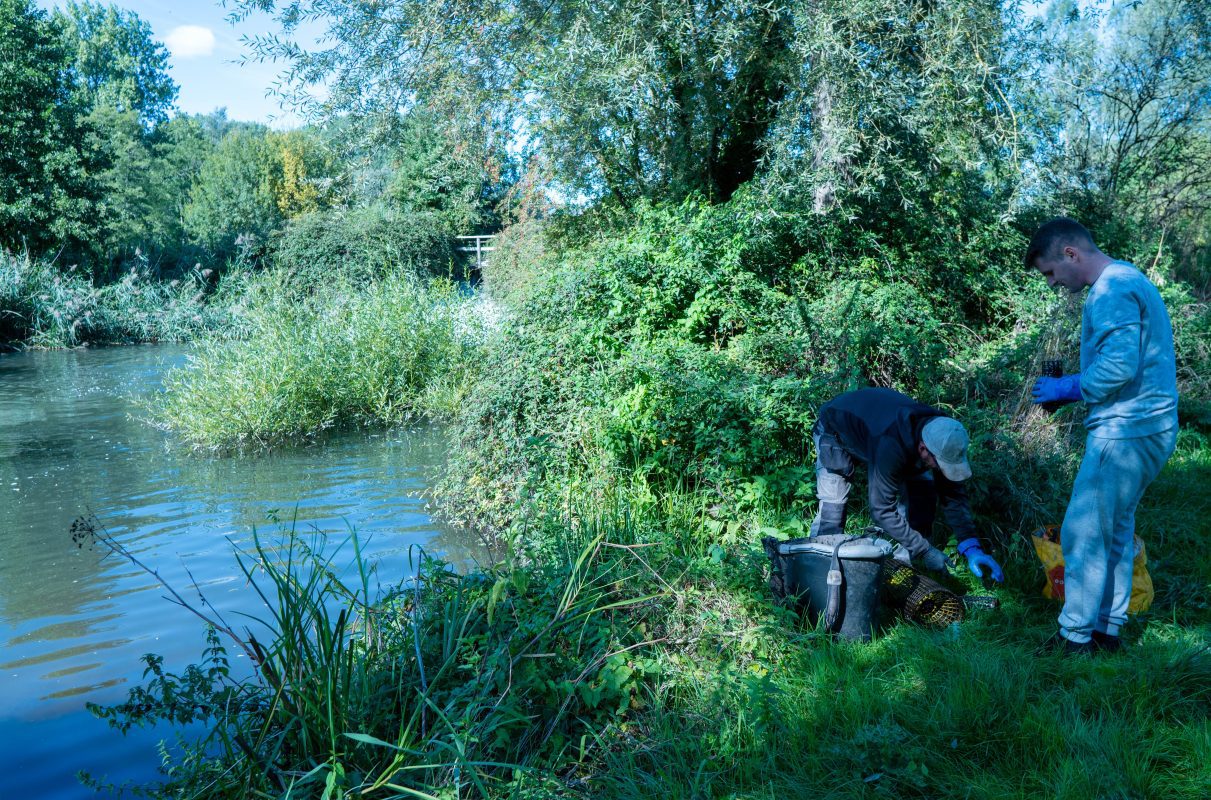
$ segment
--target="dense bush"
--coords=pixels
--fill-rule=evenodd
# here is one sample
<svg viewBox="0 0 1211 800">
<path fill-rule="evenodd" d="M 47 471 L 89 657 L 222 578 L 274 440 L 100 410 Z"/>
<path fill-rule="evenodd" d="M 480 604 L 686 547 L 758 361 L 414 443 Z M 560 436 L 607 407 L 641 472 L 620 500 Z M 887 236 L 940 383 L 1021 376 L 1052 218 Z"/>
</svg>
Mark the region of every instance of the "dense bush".
<svg viewBox="0 0 1211 800">
<path fill-rule="evenodd" d="M 265 445 L 303 436 L 313 436 L 329 428 L 365 424 L 396 424 L 425 414 L 442 415 L 458 404 L 472 360 L 465 351 L 476 345 L 479 320 L 469 307 L 471 301 L 446 282 L 426 283 L 406 271 L 366 286 L 356 287 L 338 276 L 303 300 L 289 290 L 290 276 L 276 272 L 266 274 L 244 299 L 241 314 L 244 335 L 237 341 L 205 341 L 199 344 L 188 365 L 165 376 L 164 393 L 154 401 L 154 415 L 198 447 L 215 448 Z"/>
<path fill-rule="evenodd" d="M 552 227 L 565 244 L 528 249 L 542 254 L 521 281 L 501 273 L 519 260 L 498 262 L 487 273 L 488 286 L 505 285 L 513 313 L 487 355 L 484 384 L 474 392 L 461 419 L 449 492 L 451 503 L 482 524 L 504 522 L 538 471 L 549 485 L 590 475 L 598 482 L 637 469 L 655 481 L 710 486 L 728 496 L 739 483 L 810 466 L 810 429 L 818 405 L 840 391 L 865 385 L 893 386 L 933 402 L 966 402 L 974 390 L 1001 398 L 1008 387 L 980 385 L 980 362 L 994 349 L 997 373 L 1015 370 L 1024 379 L 1046 326 L 1026 324 L 1030 313 L 1051 314 L 1055 304 L 1028 282 L 1006 244 L 990 246 L 992 224 L 972 220 L 950 236 L 934 232 L 908 249 L 903 240 L 869 231 L 862 234 L 832 218 L 772 209 L 765 197 L 743 192 L 726 205 L 641 206 L 623 228 L 608 218 L 597 236 L 591 218 Z M 1001 290 L 997 300 L 971 301 L 968 295 L 995 285 Z M 1016 243 L 1017 232 L 1005 226 L 1002 238 Z"/>
<path fill-rule="evenodd" d="M 451 228 L 446 217 L 438 212 L 403 212 L 377 205 L 359 209 L 322 211 L 305 215 L 291 221 L 273 241 L 272 258 L 274 265 L 288 274 L 292 283 L 305 290 L 339 279 L 347 281 L 351 287 L 359 287 L 392 273 L 409 270 L 421 275 L 449 276 L 454 266 L 453 240 L 458 231 Z"/>
</svg>

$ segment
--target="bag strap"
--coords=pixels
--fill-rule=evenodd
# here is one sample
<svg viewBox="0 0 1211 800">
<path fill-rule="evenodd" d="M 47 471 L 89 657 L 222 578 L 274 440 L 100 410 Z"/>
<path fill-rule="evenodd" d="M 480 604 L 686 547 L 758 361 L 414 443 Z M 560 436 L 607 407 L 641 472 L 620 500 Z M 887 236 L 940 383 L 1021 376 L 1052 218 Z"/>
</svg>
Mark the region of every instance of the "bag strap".
<svg viewBox="0 0 1211 800">
<path fill-rule="evenodd" d="M 834 546 L 831 558 L 830 568 L 827 575 L 828 597 L 827 604 L 824 615 L 825 625 L 828 630 L 833 631 L 840 613 L 843 578 L 839 556 L 839 547 L 852 539 L 840 539 Z"/>
</svg>

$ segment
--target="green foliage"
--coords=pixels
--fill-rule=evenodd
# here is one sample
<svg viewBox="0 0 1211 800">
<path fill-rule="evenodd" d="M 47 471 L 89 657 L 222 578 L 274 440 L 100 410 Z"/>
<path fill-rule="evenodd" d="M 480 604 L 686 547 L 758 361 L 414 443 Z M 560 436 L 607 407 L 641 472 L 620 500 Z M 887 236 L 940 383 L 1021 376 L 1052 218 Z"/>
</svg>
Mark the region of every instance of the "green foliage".
<svg viewBox="0 0 1211 800">
<path fill-rule="evenodd" d="M 503 159 L 498 154 L 481 152 L 486 148 L 476 146 L 472 134 L 442 127 L 436 119 L 417 113 L 406 118 L 388 151 L 391 155 L 391 175 L 382 197 L 383 202 L 407 212 L 440 213 L 447 217 L 450 228 L 460 234 L 470 234 L 487 221 L 484 213 L 493 206 L 502 184 L 499 162 Z"/>
<path fill-rule="evenodd" d="M 63 41 L 72 63 L 70 71 L 76 90 L 83 95 L 85 106 L 91 108 L 109 107 L 120 113 L 132 112 L 144 129 L 150 129 L 166 121 L 176 99 L 177 87 L 168 74 L 169 51 L 154 38 L 151 26 L 134 13 L 87 0 L 81 3 L 70 0 L 63 11 L 56 11 L 55 18 L 62 31 Z"/>
<path fill-rule="evenodd" d="M 335 195 L 334 164 L 316 137 L 305 131 L 275 133 L 261 127 L 234 127 L 226 133 L 200 167 L 183 210 L 185 228 L 188 235 L 218 258 L 233 255 L 237 245 L 254 250 L 264 248 L 269 238 L 290 220 L 329 207 Z"/>
<path fill-rule="evenodd" d="M 79 270 L 64 270 L 47 261 L 0 253 L 0 344 L 46 348 L 64 348 L 95 344 L 190 340 L 202 334 L 221 336 L 230 323 L 229 308 L 240 291 L 242 276 L 233 272 L 212 295 L 208 281 L 197 271 L 169 282 L 152 278 L 147 260 L 135 260 L 114 282 L 100 286 Z"/>
<path fill-rule="evenodd" d="M 724 497 L 735 497 L 742 483 L 803 468 L 816 408 L 839 391 L 865 385 L 893 386 L 931 401 L 964 401 L 976 381 L 985 398 L 1004 398 L 1021 387 L 996 386 L 974 367 L 980 346 L 1000 340 L 998 375 L 1016 369 L 1025 381 L 1041 331 L 1019 327 L 1033 313 L 1051 313 L 1038 287 L 1023 287 L 1013 245 L 1020 242 L 1015 231 L 984 216 L 987 207 L 976 203 L 958 227 L 913 237 L 905 228 L 927 230 L 930 221 L 901 210 L 897 223 L 881 217 L 864 231 L 833 216 L 771 206 L 759 193 L 742 191 L 726 205 L 637 206 L 628 226 L 609 227 L 545 249 L 508 296 L 512 309 L 500 336 L 490 341 L 483 374 L 493 376 L 473 393 L 459 421 L 447 498 L 461 519 L 494 527 L 505 525 L 534 486 L 608 485 L 635 468 L 656 482 L 711 486 Z M 513 286 L 508 253 L 488 269 L 487 284 Z"/>
<path fill-rule="evenodd" d="M 154 152 L 135 111 L 121 112 L 110 106 L 98 106 L 87 117 L 91 133 L 85 141 L 98 162 L 110 165 L 95 178 L 102 195 L 97 207 L 101 222 L 96 250 L 115 260 L 131 257 L 140 246 L 148 246 L 157 241 L 171 241 L 172 231 L 155 228 L 166 223 L 164 210 L 172 208 L 172 199 L 165 194 L 173 187 L 154 181 L 159 176 Z"/>
<path fill-rule="evenodd" d="M 268 445 L 299 437 L 314 436 L 332 427 L 399 424 L 424 415 L 442 416 L 456 408 L 464 391 L 478 324 L 471 303 L 446 282 L 424 283 L 411 273 L 395 273 L 374 284 L 357 286 L 335 274 L 306 298 L 299 299 L 286 274 L 270 272 L 242 300 L 239 341 L 202 341 L 188 366 L 166 375 L 163 395 L 154 402 L 154 416 L 195 445 L 210 449 Z"/>
<path fill-rule="evenodd" d="M 887 0 L 865 3 L 767 4 L 748 2 L 571 3 L 553 13 L 541 3 L 501 7 L 471 1 L 442 6 L 420 0 L 395 0 L 384 7 L 351 2 L 294 4 L 278 12 L 286 32 L 305 22 L 328 25 L 332 46 L 311 53 L 291 45 L 288 38 L 264 37 L 253 42 L 260 59 L 288 61 L 287 80 L 299 88 L 324 80 L 329 89 L 321 110 L 335 116 L 350 110 L 387 114 L 415 106 L 448 117 L 481 120 L 499 136 L 512 139 L 516 120 L 526 119 L 525 141 L 534 142 L 571 191 L 628 202 L 640 197 L 677 200 L 696 193 L 723 201 L 755 175 L 765 158 L 778 154 L 789 173 L 810 168 L 840 191 L 845 180 L 861 184 L 859 193 L 874 193 L 880 181 L 899 184 L 919 170 L 932 170 L 930 146 L 946 145 L 946 162 L 967 166 L 1001 143 L 1009 121 L 1004 94 L 995 90 L 1003 30 L 999 4 L 979 1 L 928 5 Z M 237 3 L 245 14 L 265 7 L 258 0 Z M 871 108 L 894 113 L 865 120 Z"/>
<path fill-rule="evenodd" d="M 95 229 L 96 186 L 89 180 L 89 172 L 97 167 L 79 147 L 84 127 L 79 118 L 84 109 L 73 96 L 66 72 L 69 59 L 57 26 L 29 0 L 0 0 L 0 116 L 4 121 L 0 128 L 0 248 L 40 253 L 59 244 L 78 244 L 87 240 Z"/>
<path fill-rule="evenodd" d="M 284 218 L 273 191 L 274 155 L 267 131 L 260 129 L 235 129 L 226 134 L 202 165 L 183 211 L 187 234 L 214 254 L 223 255 L 233 252 L 237 238 L 263 243 L 270 233 L 281 225 Z"/>
<path fill-rule="evenodd" d="M 1048 124 L 1040 150 L 1041 174 L 1057 201 L 1099 233 L 1102 248 L 1117 252 L 1155 236 L 1157 231 L 1178 232 L 1177 250 L 1186 276 L 1198 273 L 1199 250 L 1205 251 L 1211 190 L 1211 29 L 1205 5 L 1187 0 L 1156 0 L 1116 5 L 1103 9 L 1066 0 L 1050 4 L 1043 26 L 1041 49 L 1047 56 L 1047 92 L 1037 99 Z"/>
<path fill-rule="evenodd" d="M 351 287 L 363 286 L 390 274 L 407 272 L 432 276 L 449 274 L 454 257 L 453 243 L 456 233 L 444 215 L 432 211 L 400 212 L 379 206 L 357 209 L 335 209 L 303 215 L 291 221 L 273 241 L 272 262 L 289 275 L 290 282 L 304 293 L 321 286 L 336 276 L 348 281 Z"/>
<path fill-rule="evenodd" d="M 4 50 L 4 78 L 0 80 L 0 110 L 6 119 L 0 153 L 0 247 L 29 250 L 36 256 L 52 250 L 89 261 L 121 261 L 141 246 L 145 251 L 175 233 L 164 224 L 165 211 L 173 209 L 172 182 L 162 183 L 150 137 L 152 126 L 165 121 L 177 91 L 167 73 L 167 52 L 153 40 L 149 26 L 134 14 L 89 3 L 70 3 L 64 12 L 57 11 L 51 19 L 28 3 L 7 0 L 0 17 L 0 45 Z M 105 274 L 103 265 L 93 273 Z"/>
</svg>

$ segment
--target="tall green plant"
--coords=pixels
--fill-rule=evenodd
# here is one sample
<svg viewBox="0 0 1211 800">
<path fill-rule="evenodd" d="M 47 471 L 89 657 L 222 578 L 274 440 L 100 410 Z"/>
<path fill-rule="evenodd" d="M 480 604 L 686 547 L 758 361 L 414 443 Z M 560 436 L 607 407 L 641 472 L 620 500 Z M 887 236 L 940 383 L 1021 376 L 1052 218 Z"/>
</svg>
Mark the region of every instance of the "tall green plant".
<svg viewBox="0 0 1211 800">
<path fill-rule="evenodd" d="M 170 778 L 157 797 L 244 797 L 268 792 L 306 798 L 357 795 L 385 800 L 453 795 L 488 797 L 505 788 L 548 783 L 541 773 L 529 773 L 530 762 L 584 741 L 596 728 L 626 717 L 642 683 L 657 671 L 632 620 L 616 625 L 616 617 L 634 612 L 641 619 L 661 594 L 636 591 L 650 582 L 634 580 L 646 561 L 629 549 L 625 530 L 609 529 L 615 543 L 607 546 L 604 530 L 568 535 L 569 559 L 533 573 L 497 568 L 463 577 L 421 553 L 416 578 L 382 598 L 374 594 L 376 581 L 352 533 L 350 553 L 290 527 L 271 539 L 255 534 L 252 551 L 239 554 L 240 569 L 266 608 L 257 628 L 236 641 L 250 654 L 256 674 L 239 680 L 232 674 L 225 648 L 212 631 L 201 663 L 178 675 L 166 672 L 159 657 L 147 656 L 149 683 L 133 690 L 125 704 L 92 710 L 119 729 L 160 721 L 208 725 L 209 735 L 169 765 Z M 74 527 L 79 541 L 105 547 L 143 567 L 109 532 L 89 522 Z M 238 637 L 230 626 L 216 619 L 215 628 Z"/>
<path fill-rule="evenodd" d="M 213 449 L 276 444 L 290 439 L 317 435 L 328 429 L 361 425 L 393 425 L 428 415 L 444 415 L 458 407 L 473 360 L 478 321 L 455 286 L 439 281 L 430 284 L 404 271 L 368 285 L 352 284 L 338 277 L 317 292 L 300 298 L 288 275 L 272 272 L 249 294 L 242 317 L 244 337 L 235 342 L 203 341 L 186 367 L 170 372 L 164 380 L 164 394 L 154 401 L 154 416 L 197 446 Z"/>
</svg>

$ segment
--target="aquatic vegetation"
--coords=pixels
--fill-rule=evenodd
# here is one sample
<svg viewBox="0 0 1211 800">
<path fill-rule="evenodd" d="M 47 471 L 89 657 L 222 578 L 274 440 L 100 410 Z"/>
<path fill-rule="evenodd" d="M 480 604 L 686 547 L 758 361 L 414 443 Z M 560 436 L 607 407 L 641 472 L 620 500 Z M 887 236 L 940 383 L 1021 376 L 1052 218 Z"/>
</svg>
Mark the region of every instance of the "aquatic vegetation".
<svg viewBox="0 0 1211 800">
<path fill-rule="evenodd" d="M 65 270 L 45 260 L 0 251 L 0 344 L 39 348 L 68 348 L 84 345 L 188 341 L 202 335 L 222 338 L 229 329 L 229 300 L 239 293 L 245 274 L 234 269 L 214 287 L 211 275 L 196 270 L 176 279 L 162 280 L 151 277 L 146 261 L 135 260 L 114 282 L 101 285 L 80 271 Z"/>
<path fill-rule="evenodd" d="M 318 434 L 335 427 L 399 424 L 421 418 L 438 418 L 450 414 L 461 403 L 473 365 L 472 355 L 478 341 L 478 317 L 468 310 L 476 303 L 448 281 L 426 281 L 404 271 L 354 288 L 338 274 L 303 298 L 290 290 L 290 278 L 282 273 L 268 273 L 243 299 L 239 312 L 242 335 L 236 340 L 206 340 L 199 343 L 187 366 L 166 375 L 163 393 L 152 400 L 150 411 L 156 420 L 196 446 L 211 449 L 264 446 Z"/>
</svg>

